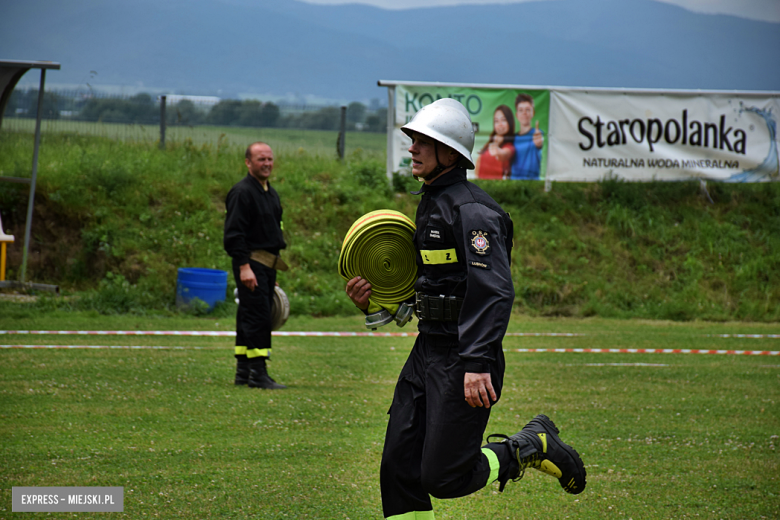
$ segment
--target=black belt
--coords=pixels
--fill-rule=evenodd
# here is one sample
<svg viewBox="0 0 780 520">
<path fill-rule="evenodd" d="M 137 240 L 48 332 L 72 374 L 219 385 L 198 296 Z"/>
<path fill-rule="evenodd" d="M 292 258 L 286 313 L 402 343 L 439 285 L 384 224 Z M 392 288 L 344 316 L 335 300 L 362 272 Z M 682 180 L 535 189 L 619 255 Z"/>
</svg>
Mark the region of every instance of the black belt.
<svg viewBox="0 0 780 520">
<path fill-rule="evenodd" d="M 415 314 L 419 320 L 436 321 L 457 321 L 463 302 L 463 298 L 442 295 L 436 296 L 432 296 L 417 292 L 416 295 Z"/>
</svg>

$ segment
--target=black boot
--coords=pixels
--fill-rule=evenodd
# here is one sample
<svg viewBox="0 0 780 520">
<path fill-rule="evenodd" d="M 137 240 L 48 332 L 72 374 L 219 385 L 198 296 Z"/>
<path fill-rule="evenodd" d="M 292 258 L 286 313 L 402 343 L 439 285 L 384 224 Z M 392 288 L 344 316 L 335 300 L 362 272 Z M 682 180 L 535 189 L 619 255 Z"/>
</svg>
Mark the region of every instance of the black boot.
<svg viewBox="0 0 780 520">
<path fill-rule="evenodd" d="M 234 385 L 244 385 L 248 384 L 249 377 L 250 373 L 250 368 L 249 363 L 246 356 L 240 356 L 236 356 L 237 361 L 237 365 L 235 378 Z"/>
<path fill-rule="evenodd" d="M 488 436 L 488 443 L 492 437 L 504 438 L 503 442 L 508 444 L 515 457 L 517 464 L 500 483 L 500 491 L 509 479 L 516 481 L 522 478 L 526 468 L 531 467 L 557 478 L 560 484 L 565 491 L 572 494 L 580 494 L 586 486 L 586 471 L 579 455 L 572 447 L 562 442 L 558 436 L 559 430 L 547 416 L 540 414 L 533 419 L 518 433 L 509 437 L 500 434 Z"/>
<path fill-rule="evenodd" d="M 287 387 L 274 381 L 268 374 L 264 358 L 262 361 L 253 363 L 250 366 L 250 370 L 248 384 L 250 388 L 277 389 L 286 389 Z"/>
</svg>

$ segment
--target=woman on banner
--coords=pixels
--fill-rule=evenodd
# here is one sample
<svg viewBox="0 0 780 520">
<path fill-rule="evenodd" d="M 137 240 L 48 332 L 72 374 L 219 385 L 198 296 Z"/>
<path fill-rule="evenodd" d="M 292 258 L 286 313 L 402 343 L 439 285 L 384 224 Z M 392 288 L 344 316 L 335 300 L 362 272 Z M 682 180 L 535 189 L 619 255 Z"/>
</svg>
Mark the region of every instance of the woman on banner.
<svg viewBox="0 0 780 520">
<path fill-rule="evenodd" d="M 515 126 L 514 114 L 509 106 L 502 104 L 496 108 L 493 118 L 493 130 L 479 154 L 476 167 L 476 174 L 479 179 L 487 179 L 500 180 L 508 178 L 511 172 L 511 164 L 515 154 L 514 140 Z"/>
</svg>

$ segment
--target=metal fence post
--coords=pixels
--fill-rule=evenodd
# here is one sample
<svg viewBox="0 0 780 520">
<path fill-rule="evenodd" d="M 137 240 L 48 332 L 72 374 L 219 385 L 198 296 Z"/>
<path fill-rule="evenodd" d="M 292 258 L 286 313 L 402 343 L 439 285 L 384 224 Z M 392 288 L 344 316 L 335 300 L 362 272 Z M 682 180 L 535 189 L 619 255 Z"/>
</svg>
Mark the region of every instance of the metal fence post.
<svg viewBox="0 0 780 520">
<path fill-rule="evenodd" d="M 388 179 L 389 186 L 392 188 L 393 184 L 393 172 L 395 167 L 394 146 L 395 114 L 395 86 L 391 85 L 387 87 L 388 99 L 386 135 L 386 175 Z"/>
<path fill-rule="evenodd" d="M 32 172 L 25 229 L 24 245 L 23 256 L 20 275 L 20 282 L 25 283 L 26 271 L 30 246 L 34 202 L 38 165 L 43 104 L 45 89 L 45 75 L 46 69 L 41 68 L 40 84 L 38 94 L 33 157 Z"/>
<path fill-rule="evenodd" d="M 338 142 L 338 153 L 339 159 L 343 160 L 345 152 L 346 122 L 346 116 L 347 106 L 341 106 L 340 127 Z"/>
<path fill-rule="evenodd" d="M 160 149 L 163 150 L 165 149 L 165 142 L 166 120 L 166 96 L 162 95 L 160 98 Z"/>
</svg>

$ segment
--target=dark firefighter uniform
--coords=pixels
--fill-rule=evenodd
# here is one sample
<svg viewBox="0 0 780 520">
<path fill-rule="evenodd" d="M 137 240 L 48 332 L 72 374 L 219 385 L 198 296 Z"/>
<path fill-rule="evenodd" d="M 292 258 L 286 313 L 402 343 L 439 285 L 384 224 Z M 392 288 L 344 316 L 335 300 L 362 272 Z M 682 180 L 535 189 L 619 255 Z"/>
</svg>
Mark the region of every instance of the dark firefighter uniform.
<svg viewBox="0 0 780 520">
<path fill-rule="evenodd" d="M 505 364 L 501 343 L 509 321 L 514 295 L 510 269 L 513 228 L 512 220 L 491 197 L 467 179 L 465 169 L 458 167 L 421 188 L 422 197 L 417 209 L 415 241 L 418 267 L 416 306 L 420 333 L 398 380 L 390 410 L 380 475 L 384 516 L 395 520 L 434 518 L 429 494 L 439 498 L 453 498 L 468 495 L 495 480 L 508 468 L 513 455 L 503 446 L 490 445 L 480 448 L 490 412 L 489 408 L 469 406 L 464 397 L 464 376 L 466 372 L 489 373 L 496 393 L 500 397 Z"/>
<path fill-rule="evenodd" d="M 250 362 L 271 357 L 272 310 L 276 271 L 250 258 L 251 251 L 264 250 L 277 256 L 286 246 L 282 230 L 282 208 L 279 196 L 268 181 L 268 191 L 248 173 L 244 178 L 232 187 L 226 198 L 226 217 L 224 229 L 224 248 L 232 260 L 232 269 L 238 289 L 239 304 L 237 318 L 235 355 L 240 361 L 243 355 Z M 240 265 L 249 264 L 257 279 L 257 287 L 251 292 L 240 280 Z"/>
</svg>

